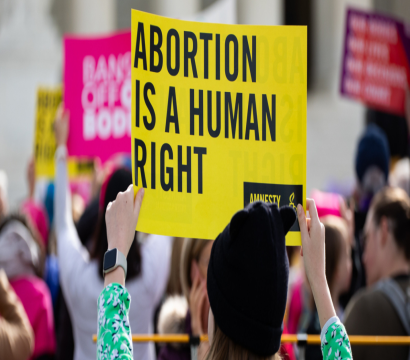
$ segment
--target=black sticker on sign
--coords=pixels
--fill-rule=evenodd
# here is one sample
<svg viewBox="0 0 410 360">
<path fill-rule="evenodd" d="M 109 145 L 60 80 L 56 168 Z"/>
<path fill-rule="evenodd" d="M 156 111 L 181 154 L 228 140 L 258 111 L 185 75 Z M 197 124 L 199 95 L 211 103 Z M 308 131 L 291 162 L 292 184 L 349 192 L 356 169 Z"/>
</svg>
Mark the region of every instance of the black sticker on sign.
<svg viewBox="0 0 410 360">
<path fill-rule="evenodd" d="M 286 205 L 293 207 L 296 212 L 297 205 L 303 203 L 303 185 L 294 185 L 274 184 L 256 183 L 244 182 L 244 207 L 250 203 L 256 201 L 263 201 L 269 203 L 276 203 L 280 207 Z M 300 231 L 297 219 L 289 231 Z"/>
</svg>

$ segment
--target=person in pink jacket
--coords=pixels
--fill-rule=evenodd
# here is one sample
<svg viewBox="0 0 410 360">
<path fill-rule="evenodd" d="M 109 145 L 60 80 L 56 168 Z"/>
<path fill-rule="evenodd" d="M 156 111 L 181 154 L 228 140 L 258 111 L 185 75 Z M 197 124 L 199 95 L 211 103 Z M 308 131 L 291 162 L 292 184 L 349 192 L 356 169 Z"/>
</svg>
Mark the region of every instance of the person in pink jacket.
<svg viewBox="0 0 410 360">
<path fill-rule="evenodd" d="M 23 305 L 33 331 L 35 340 L 33 353 L 29 360 L 35 360 L 39 358 L 43 360 L 53 357 L 56 347 L 53 312 L 51 296 L 48 287 L 42 279 L 42 272 L 44 265 L 44 252 L 41 251 L 40 242 L 32 231 L 24 217 L 12 215 L 5 218 L 0 225 L 0 268 L 3 268 L 9 280 L 12 287 Z"/>
</svg>

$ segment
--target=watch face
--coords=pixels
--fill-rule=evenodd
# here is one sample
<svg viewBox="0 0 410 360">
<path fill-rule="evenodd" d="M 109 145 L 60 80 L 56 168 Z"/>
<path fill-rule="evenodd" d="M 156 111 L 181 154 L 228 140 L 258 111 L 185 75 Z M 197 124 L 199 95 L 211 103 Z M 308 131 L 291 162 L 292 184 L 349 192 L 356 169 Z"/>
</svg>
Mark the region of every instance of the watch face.
<svg viewBox="0 0 410 360">
<path fill-rule="evenodd" d="M 114 250 L 107 251 L 105 254 L 104 258 L 104 262 L 103 267 L 104 271 L 108 270 L 116 265 L 117 255 L 117 249 L 112 249 Z"/>
</svg>

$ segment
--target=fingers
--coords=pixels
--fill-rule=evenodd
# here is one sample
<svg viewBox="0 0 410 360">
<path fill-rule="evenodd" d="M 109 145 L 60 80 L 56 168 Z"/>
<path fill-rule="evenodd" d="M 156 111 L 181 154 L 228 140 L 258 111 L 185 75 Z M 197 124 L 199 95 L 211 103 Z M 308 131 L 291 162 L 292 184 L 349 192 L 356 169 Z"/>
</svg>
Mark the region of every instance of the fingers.
<svg viewBox="0 0 410 360">
<path fill-rule="evenodd" d="M 297 213 L 299 224 L 302 239 L 302 243 L 309 237 L 309 233 L 308 231 L 305 213 L 303 208 L 302 205 L 299 204 L 297 207 Z"/>
<path fill-rule="evenodd" d="M 310 217 L 313 221 L 313 223 L 319 222 L 319 219 L 315 203 L 313 199 L 306 198 L 306 210 L 308 210 L 310 215 Z"/>
<path fill-rule="evenodd" d="M 139 213 L 142 205 L 143 199 L 145 192 L 144 188 L 140 188 L 137 193 L 134 203 L 134 214 L 137 218 L 139 215 Z"/>
<path fill-rule="evenodd" d="M 310 230 L 311 220 L 312 219 L 308 218 L 306 220 L 307 228 L 310 235 Z"/>
</svg>

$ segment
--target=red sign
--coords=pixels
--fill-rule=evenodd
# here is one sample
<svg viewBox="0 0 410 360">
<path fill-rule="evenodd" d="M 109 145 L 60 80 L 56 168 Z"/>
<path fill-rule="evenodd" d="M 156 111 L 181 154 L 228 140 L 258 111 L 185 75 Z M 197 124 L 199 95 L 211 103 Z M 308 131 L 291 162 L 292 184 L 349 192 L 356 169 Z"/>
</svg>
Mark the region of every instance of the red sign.
<svg viewBox="0 0 410 360">
<path fill-rule="evenodd" d="M 405 110 L 405 93 L 410 77 L 409 61 L 410 57 L 410 43 L 409 28 L 394 19 L 374 13 L 369 13 L 350 9 L 347 13 L 341 83 L 341 94 L 359 100 L 374 108 L 384 111 L 404 116 Z"/>
</svg>

